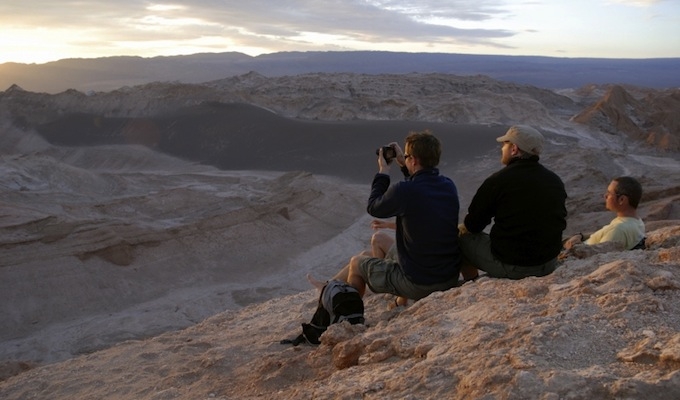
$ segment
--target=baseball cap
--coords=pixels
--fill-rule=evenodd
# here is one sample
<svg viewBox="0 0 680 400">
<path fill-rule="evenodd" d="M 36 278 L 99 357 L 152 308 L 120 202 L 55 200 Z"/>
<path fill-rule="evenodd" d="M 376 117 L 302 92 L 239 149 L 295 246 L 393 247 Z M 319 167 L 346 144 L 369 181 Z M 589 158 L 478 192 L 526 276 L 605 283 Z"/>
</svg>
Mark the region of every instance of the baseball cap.
<svg viewBox="0 0 680 400">
<path fill-rule="evenodd" d="M 497 142 L 510 142 L 518 146 L 520 150 L 535 155 L 539 155 L 542 149 L 544 138 L 540 132 L 530 126 L 524 125 L 516 125 L 509 128 L 505 135 L 497 138 Z"/>
</svg>

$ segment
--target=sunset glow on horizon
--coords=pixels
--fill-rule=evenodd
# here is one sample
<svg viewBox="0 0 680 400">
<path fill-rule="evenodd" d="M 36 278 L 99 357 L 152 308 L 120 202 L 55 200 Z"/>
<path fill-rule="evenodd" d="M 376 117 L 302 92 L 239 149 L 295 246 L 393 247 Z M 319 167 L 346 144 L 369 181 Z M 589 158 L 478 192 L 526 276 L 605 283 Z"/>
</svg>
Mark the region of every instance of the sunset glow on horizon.
<svg viewBox="0 0 680 400">
<path fill-rule="evenodd" d="M 132 1 L 109 3 L 85 0 L 73 4 L 43 0 L 28 3 L 17 0 L 7 0 L 0 4 L 0 62 L 41 63 L 69 58 L 93 58 L 123 55 L 149 57 L 206 53 L 239 52 L 253 56 L 284 51 L 328 51 L 373 50 L 478 54 L 527 55 L 561 57 L 630 58 L 680 58 L 680 2 L 671 0 L 577 0 L 569 2 L 539 1 L 529 3 L 516 0 L 447 1 L 371 0 L 346 2 L 282 1 L 274 3 L 258 0 L 215 6 L 215 1 L 174 1 L 170 3 L 151 3 Z"/>
</svg>

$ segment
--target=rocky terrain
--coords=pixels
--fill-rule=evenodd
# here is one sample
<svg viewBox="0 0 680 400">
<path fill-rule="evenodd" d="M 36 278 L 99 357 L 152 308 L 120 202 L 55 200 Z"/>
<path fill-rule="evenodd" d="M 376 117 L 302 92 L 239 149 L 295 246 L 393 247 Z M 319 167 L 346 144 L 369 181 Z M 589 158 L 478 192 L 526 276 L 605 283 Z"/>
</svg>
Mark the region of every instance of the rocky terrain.
<svg viewBox="0 0 680 400">
<path fill-rule="evenodd" d="M 272 78 L 253 73 L 201 84 L 157 83 L 87 94 L 72 90 L 56 94 L 33 93 L 14 86 L 0 94 L 0 311 L 0 398 L 254 399 L 259 398 L 424 398 L 547 399 L 674 398 L 680 396 L 680 167 L 678 152 L 678 91 L 606 85 L 555 91 L 490 79 L 439 74 L 380 75 L 320 74 Z M 333 326 L 318 347 L 281 345 L 278 340 L 295 336 L 314 311 L 317 294 L 305 283 L 305 273 L 328 278 L 352 255 L 366 248 L 371 232 L 363 206 L 375 165 L 374 148 L 390 140 L 401 140 L 410 129 L 430 128 L 445 139 L 442 170 L 458 183 L 463 212 L 476 188 L 488 174 L 500 168 L 495 138 L 513 123 L 529 123 L 541 129 L 548 140 L 542 162 L 561 175 L 568 189 L 569 224 L 565 236 L 595 230 L 613 217 L 603 206 L 602 194 L 613 176 L 638 176 L 645 190 L 640 212 L 648 228 L 648 250 L 567 256 L 551 277 L 509 281 L 484 278 L 422 300 L 406 308 L 388 309 L 391 299 L 381 295 L 366 296 L 367 326 Z"/>
<path fill-rule="evenodd" d="M 680 91 L 676 89 L 661 91 L 646 91 L 633 88 L 630 92 L 620 86 L 613 86 L 596 102 L 573 117 L 573 121 L 591 126 L 608 133 L 616 135 L 622 133 L 637 141 L 642 140 L 649 144 L 664 150 L 676 151 L 680 150 L 680 139 L 677 134 L 680 130 L 680 114 L 676 111 L 680 110 Z"/>
<path fill-rule="evenodd" d="M 255 71 L 267 77 L 283 77 L 314 73 L 351 73 L 377 75 L 384 74 L 437 73 L 471 76 L 484 75 L 498 80 L 554 89 L 575 88 L 590 84 L 627 84 L 660 89 L 680 86 L 680 76 L 676 73 L 680 67 L 680 58 L 628 59 L 485 55 L 415 52 L 361 51 L 329 51 L 325 52 L 279 52 L 252 57 L 239 52 L 209 53 L 145 58 L 129 56 L 77 59 L 66 59 L 40 64 L 0 63 L 0 88 L 4 89 L 16 84 L 33 92 L 59 93 L 69 89 L 75 89 L 85 93 L 114 90 L 126 86 L 137 86 L 154 82 L 176 82 L 196 84 Z"/>
</svg>

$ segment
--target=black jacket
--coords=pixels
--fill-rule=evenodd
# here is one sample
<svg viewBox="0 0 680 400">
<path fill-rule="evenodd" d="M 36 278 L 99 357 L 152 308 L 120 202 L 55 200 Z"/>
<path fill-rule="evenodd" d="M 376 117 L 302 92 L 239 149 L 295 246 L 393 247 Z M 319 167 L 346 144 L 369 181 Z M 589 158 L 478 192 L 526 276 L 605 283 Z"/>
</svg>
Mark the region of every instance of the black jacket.
<svg viewBox="0 0 680 400">
<path fill-rule="evenodd" d="M 567 196 L 563 182 L 557 175 L 540 164 L 536 155 L 528 159 L 513 159 L 506 167 L 487 178 L 482 184 L 473 198 L 464 221 L 466 228 L 473 233 L 480 232 L 495 219 L 490 232 L 491 248 L 494 257 L 505 263 L 520 266 L 536 266 L 549 261 L 558 255 L 562 247 L 562 233 L 566 226 L 566 213 L 565 201 Z"/>
<path fill-rule="evenodd" d="M 459 275 L 461 254 L 458 244 L 458 227 L 459 201 L 456 185 L 448 178 L 440 175 L 437 168 L 420 170 L 412 176 L 391 186 L 389 175 L 377 173 L 374 179 L 367 209 L 369 214 L 378 218 L 385 218 L 396 216 L 396 241 L 399 263 L 412 283 L 427 285 L 446 282 Z"/>
</svg>

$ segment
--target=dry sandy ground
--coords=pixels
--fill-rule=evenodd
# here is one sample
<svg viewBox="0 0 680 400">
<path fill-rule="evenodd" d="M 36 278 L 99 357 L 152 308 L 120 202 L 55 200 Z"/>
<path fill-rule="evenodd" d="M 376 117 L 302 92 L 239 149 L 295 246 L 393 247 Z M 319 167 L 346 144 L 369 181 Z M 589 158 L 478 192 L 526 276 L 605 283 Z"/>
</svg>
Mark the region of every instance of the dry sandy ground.
<svg viewBox="0 0 680 400">
<path fill-rule="evenodd" d="M 610 252 L 581 258 L 568 257 L 552 276 L 514 281 L 483 278 L 450 291 L 434 294 L 406 308 L 388 309 L 391 298 L 379 294 L 366 296 L 366 326 L 335 325 L 324 335 L 321 347 L 279 345 L 280 339 L 293 337 L 314 312 L 317 294 L 303 279 L 307 272 L 327 278 L 353 254 L 365 248 L 371 233 L 364 205 L 372 171 L 364 186 L 306 173 L 225 172 L 160 156 L 141 148 L 62 149 L 5 128 L 1 137 L 2 176 L 0 184 L 0 295 L 2 376 L 0 398 L 194 399 L 339 398 L 411 399 L 430 398 L 543 399 L 680 398 L 680 165 L 677 154 L 654 153 L 606 135 L 588 134 L 552 135 L 543 162 L 561 175 L 568 187 L 570 220 L 566 234 L 596 229 L 613 217 L 603 209 L 602 193 L 612 177 L 629 174 L 639 177 L 646 191 L 640 212 L 647 223 L 650 248 L 644 251 Z M 463 206 L 483 179 L 499 167 L 497 153 L 447 169 L 459 184 Z"/>
</svg>

